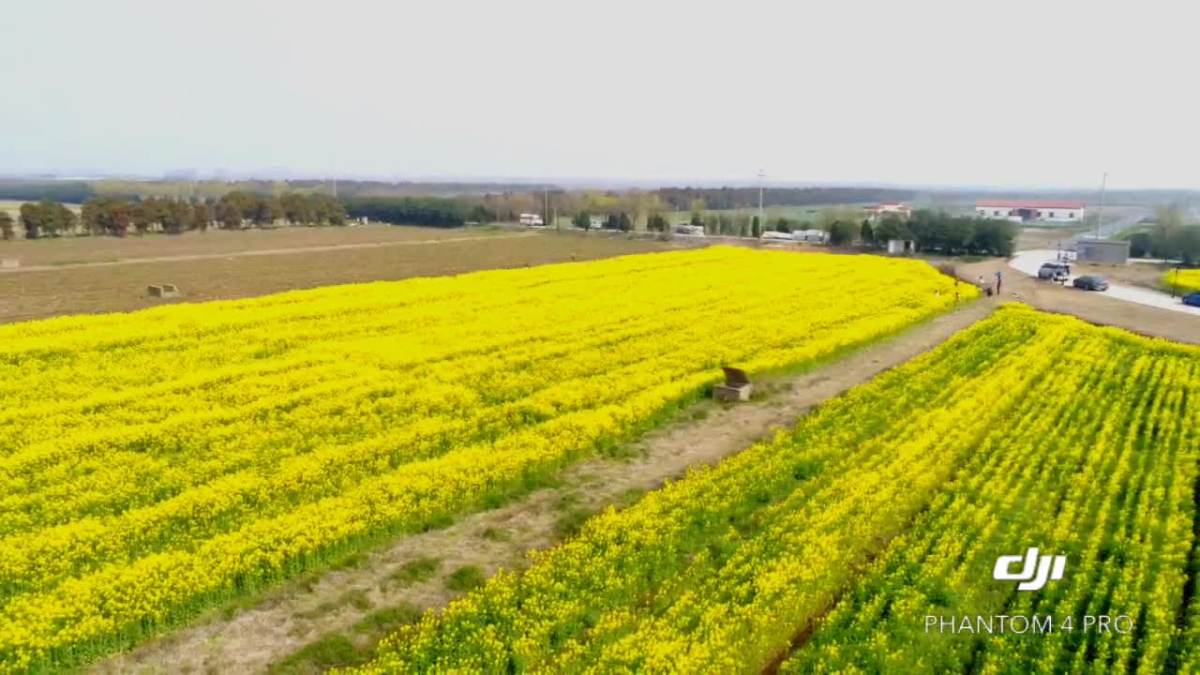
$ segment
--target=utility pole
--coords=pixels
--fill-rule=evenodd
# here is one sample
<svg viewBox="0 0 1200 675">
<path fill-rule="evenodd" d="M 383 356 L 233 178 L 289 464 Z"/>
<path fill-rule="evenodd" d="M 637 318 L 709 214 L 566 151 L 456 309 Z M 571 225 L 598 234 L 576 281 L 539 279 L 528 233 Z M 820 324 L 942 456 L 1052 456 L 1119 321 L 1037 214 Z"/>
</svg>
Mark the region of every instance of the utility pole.
<svg viewBox="0 0 1200 675">
<path fill-rule="evenodd" d="M 764 202 L 763 198 L 764 190 L 764 180 L 766 176 L 765 172 L 761 169 L 757 173 L 759 185 L 759 231 L 760 235 L 766 228 L 764 209 Z"/>
<path fill-rule="evenodd" d="M 1102 222 L 1105 198 L 1107 176 L 1107 172 L 1104 172 L 1102 178 L 1102 182 L 1100 194 L 1099 206 L 1097 214 L 1096 239 L 1102 239 L 1101 234 Z"/>
</svg>

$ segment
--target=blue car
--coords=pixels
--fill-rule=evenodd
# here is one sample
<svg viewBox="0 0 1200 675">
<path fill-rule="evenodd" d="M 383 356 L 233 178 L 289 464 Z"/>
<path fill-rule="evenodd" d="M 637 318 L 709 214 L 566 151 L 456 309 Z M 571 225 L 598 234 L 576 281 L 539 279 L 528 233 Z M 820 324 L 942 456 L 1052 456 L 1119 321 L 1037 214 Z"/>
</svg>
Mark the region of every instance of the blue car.
<svg viewBox="0 0 1200 675">
<path fill-rule="evenodd" d="M 1183 296 L 1182 301 L 1185 305 L 1200 307 L 1200 292 L 1194 292 Z"/>
</svg>

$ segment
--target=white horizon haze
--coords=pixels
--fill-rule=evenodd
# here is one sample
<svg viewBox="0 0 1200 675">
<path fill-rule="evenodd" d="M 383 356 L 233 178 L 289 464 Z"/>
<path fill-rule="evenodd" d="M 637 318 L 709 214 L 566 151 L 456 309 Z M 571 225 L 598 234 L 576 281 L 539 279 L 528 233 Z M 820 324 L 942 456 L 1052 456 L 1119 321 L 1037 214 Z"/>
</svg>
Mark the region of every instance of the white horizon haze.
<svg viewBox="0 0 1200 675">
<path fill-rule="evenodd" d="M 217 0 L 197 5 L 122 0 L 94 3 L 48 0 L 9 6 L 0 29 L 0 83 L 7 95 L 0 112 L 0 174 L 84 172 L 152 176 L 188 170 L 198 174 L 332 176 L 390 179 L 487 177 L 502 180 L 752 183 L 761 168 L 771 183 L 986 186 L 1001 189 L 1095 189 L 1107 170 L 1110 188 L 1200 188 L 1200 174 L 1190 165 L 1200 151 L 1190 39 L 1200 11 L 1185 3 L 988 2 L 603 2 L 298 2 Z"/>
</svg>

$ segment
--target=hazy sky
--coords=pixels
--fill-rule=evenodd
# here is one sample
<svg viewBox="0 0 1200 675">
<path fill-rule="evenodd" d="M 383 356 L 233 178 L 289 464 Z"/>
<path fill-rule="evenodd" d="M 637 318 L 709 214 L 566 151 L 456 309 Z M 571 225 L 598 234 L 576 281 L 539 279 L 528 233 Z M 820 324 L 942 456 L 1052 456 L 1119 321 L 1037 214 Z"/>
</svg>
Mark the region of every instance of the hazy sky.
<svg viewBox="0 0 1200 675">
<path fill-rule="evenodd" d="M 275 171 L 398 177 L 593 177 L 658 180 L 750 180 L 761 167 L 773 181 L 1095 187 L 1105 169 L 1114 187 L 1200 187 L 1199 89 L 1196 3 L 1011 1 L 761 2 L 548 1 L 234 2 L 36 1 L 8 3 L 0 20 L 0 172 L 81 171 L 154 174 L 179 169 L 265 174 Z"/>
</svg>

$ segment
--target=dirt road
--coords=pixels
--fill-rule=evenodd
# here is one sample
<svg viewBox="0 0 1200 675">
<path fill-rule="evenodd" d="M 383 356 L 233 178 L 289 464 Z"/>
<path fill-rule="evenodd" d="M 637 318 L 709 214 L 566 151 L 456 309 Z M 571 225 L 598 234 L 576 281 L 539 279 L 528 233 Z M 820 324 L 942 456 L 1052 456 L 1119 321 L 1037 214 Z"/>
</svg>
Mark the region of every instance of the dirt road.
<svg viewBox="0 0 1200 675">
<path fill-rule="evenodd" d="M 371 641 L 352 629 L 378 608 L 410 605 L 421 609 L 443 605 L 455 595 L 446 589 L 447 576 L 463 566 L 476 566 L 490 575 L 500 568 L 521 568 L 528 550 L 550 546 L 561 536 L 563 519 L 596 511 L 661 485 L 665 480 L 683 475 L 689 467 L 719 461 L 778 429 L 789 427 L 813 406 L 927 350 L 992 312 L 996 303 L 978 301 L 804 374 L 758 383 L 767 396 L 727 409 L 705 400 L 681 412 L 676 421 L 650 433 L 633 444 L 628 459 L 594 459 L 575 466 L 563 474 L 560 487 L 541 489 L 501 508 L 471 515 L 444 529 L 399 539 L 385 549 L 373 552 L 352 568 L 329 572 L 314 583 L 286 585 L 269 594 L 258 605 L 227 618 L 218 615 L 94 666 L 94 672 L 205 672 L 242 673 L 259 672 L 311 642 L 333 634 L 342 634 L 359 649 L 369 649 Z M 437 572 L 425 580 L 406 585 L 393 582 L 411 563 L 427 559 L 438 560 Z"/>
</svg>

